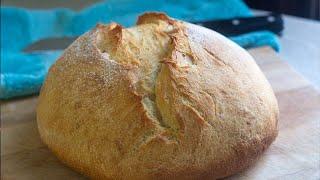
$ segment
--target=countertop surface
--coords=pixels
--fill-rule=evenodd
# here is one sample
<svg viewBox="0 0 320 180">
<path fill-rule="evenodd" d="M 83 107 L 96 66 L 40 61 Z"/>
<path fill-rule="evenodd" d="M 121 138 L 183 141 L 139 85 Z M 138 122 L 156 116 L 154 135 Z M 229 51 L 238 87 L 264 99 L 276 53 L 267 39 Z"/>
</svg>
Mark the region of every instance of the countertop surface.
<svg viewBox="0 0 320 180">
<path fill-rule="evenodd" d="M 308 80 L 318 89 L 320 89 L 320 22 L 318 21 L 287 15 L 284 15 L 284 27 L 283 36 L 279 37 L 281 45 L 279 53 L 280 58 L 290 64 L 297 71 L 303 75 Z M 254 14 L 262 14 L 267 12 L 258 10 L 253 10 Z"/>
<path fill-rule="evenodd" d="M 320 87 L 320 22 L 286 15 L 284 17 L 285 29 L 281 38 L 280 37 L 281 47 L 282 47 L 279 53 L 280 57 L 287 62 L 310 81 L 319 89 Z"/>
<path fill-rule="evenodd" d="M 303 75 L 308 80 L 318 89 L 320 89 L 320 22 L 318 21 L 310 20 L 287 15 L 284 15 L 284 19 L 285 27 L 282 38 L 280 36 L 281 48 L 279 55 L 283 60 L 290 64 L 297 71 Z M 100 0 L 67 0 L 69 1 L 59 0 L 54 1 L 32 0 L 25 1 L 17 0 L 2 0 L 0 5 L 4 5 L 19 6 L 29 8 L 41 8 L 64 7 L 70 8 L 78 10 Z M 258 14 L 263 13 L 263 11 L 254 10 L 254 13 Z"/>
</svg>

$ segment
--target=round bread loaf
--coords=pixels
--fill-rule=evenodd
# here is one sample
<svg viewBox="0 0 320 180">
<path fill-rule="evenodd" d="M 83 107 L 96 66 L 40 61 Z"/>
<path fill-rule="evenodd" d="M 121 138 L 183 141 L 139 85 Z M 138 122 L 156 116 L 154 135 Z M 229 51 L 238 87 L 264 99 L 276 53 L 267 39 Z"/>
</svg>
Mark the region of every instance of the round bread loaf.
<svg viewBox="0 0 320 180">
<path fill-rule="evenodd" d="M 251 165 L 271 143 L 277 135 L 278 105 L 272 89 L 253 59 L 245 50 L 216 32 L 194 25 L 174 20 L 161 13 L 147 13 L 139 17 L 136 27 L 124 28 L 115 23 L 100 25 L 80 37 L 69 47 L 51 68 L 41 91 L 37 111 L 38 128 L 42 139 L 61 161 L 80 172 L 95 179 L 212 179 L 225 177 L 236 173 Z"/>
</svg>

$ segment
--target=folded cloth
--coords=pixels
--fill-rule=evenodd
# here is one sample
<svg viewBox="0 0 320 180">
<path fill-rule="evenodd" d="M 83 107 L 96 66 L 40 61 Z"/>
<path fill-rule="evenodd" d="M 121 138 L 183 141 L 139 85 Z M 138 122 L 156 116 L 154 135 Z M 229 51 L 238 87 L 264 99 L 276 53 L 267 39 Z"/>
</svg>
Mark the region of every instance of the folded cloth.
<svg viewBox="0 0 320 180">
<path fill-rule="evenodd" d="M 235 17 L 248 17 L 252 15 L 248 7 L 240 0 L 200 0 L 196 1 L 176 0 L 151 1 L 147 0 L 110 0 L 95 4 L 78 12 L 63 8 L 47 10 L 32 10 L 14 7 L 1 7 L 1 75 L 0 98 L 6 99 L 18 96 L 33 94 L 38 92 L 49 68 L 60 55 L 62 51 L 51 51 L 26 53 L 22 50 L 29 45 L 39 40 L 54 37 L 65 37 L 78 36 L 95 26 L 98 22 L 107 23 L 112 21 L 117 22 L 125 26 L 130 26 L 134 24 L 138 16 L 146 11 L 159 11 L 164 12 L 172 17 L 188 21 L 199 21 L 221 19 L 225 19 Z M 268 45 L 278 50 L 279 44 L 275 35 L 270 32 L 254 32 L 230 38 L 245 48 Z"/>
</svg>

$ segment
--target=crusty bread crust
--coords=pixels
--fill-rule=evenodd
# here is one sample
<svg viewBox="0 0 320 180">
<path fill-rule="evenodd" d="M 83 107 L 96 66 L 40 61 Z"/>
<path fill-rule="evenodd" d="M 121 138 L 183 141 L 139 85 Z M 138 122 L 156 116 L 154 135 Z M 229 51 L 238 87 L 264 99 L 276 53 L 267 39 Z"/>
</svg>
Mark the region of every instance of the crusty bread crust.
<svg viewBox="0 0 320 180">
<path fill-rule="evenodd" d="M 41 90 L 37 111 L 38 128 L 42 139 L 60 160 L 80 172 L 94 179 L 216 179 L 232 175 L 251 165 L 274 140 L 277 136 L 278 106 L 273 92 L 268 82 L 250 55 L 242 48 L 215 32 L 198 26 L 174 20 L 161 13 L 146 13 L 139 18 L 137 26 L 126 29 L 115 23 L 107 25 L 99 25 L 76 40 L 50 69 L 46 80 Z"/>
</svg>

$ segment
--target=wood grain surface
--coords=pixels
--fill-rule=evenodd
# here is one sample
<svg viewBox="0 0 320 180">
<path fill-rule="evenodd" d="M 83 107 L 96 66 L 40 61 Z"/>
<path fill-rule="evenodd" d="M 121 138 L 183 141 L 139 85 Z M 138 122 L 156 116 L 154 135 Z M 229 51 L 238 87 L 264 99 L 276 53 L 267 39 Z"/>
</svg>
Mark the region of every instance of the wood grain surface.
<svg viewBox="0 0 320 180">
<path fill-rule="evenodd" d="M 280 109 L 279 134 L 276 140 L 258 161 L 258 162 L 242 173 L 233 176 L 227 179 L 286 179 L 290 180 L 311 179 L 320 179 L 320 93 L 304 78 L 296 72 L 287 64 L 279 58 L 275 52 L 268 47 L 251 49 L 250 52 L 253 56 L 271 84 L 276 94 L 279 104 Z M 48 180 L 53 179 L 85 179 L 85 178 L 59 162 L 55 156 L 47 149 L 41 141 L 37 130 L 35 109 L 37 101 L 37 96 L 13 100 L 1 103 L 1 179 L 44 179 Z"/>
</svg>

